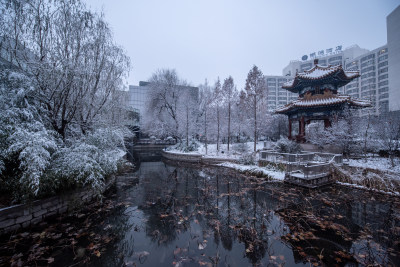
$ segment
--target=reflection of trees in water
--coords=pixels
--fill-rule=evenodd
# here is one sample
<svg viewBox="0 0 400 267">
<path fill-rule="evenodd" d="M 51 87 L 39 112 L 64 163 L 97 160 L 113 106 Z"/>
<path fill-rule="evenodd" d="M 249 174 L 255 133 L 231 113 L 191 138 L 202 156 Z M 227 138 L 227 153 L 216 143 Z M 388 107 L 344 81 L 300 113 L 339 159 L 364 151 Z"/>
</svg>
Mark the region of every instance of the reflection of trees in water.
<svg viewBox="0 0 400 267">
<path fill-rule="evenodd" d="M 331 255 L 338 257 L 334 251 L 347 251 L 346 257 L 354 247 L 354 240 L 364 238 L 363 234 L 369 226 L 369 233 L 383 246 L 394 248 L 399 237 L 398 205 L 379 201 L 362 199 L 366 194 L 355 194 L 350 190 L 338 190 L 334 188 L 312 191 L 295 188 L 280 184 L 268 183 L 259 179 L 254 180 L 222 168 L 196 169 L 191 166 L 177 168 L 166 165 L 158 165 L 158 167 L 143 171 L 141 177 L 142 203 L 141 207 L 147 219 L 145 232 L 155 243 L 167 245 L 178 238 L 179 234 L 191 230 L 191 223 L 195 222 L 200 225 L 204 239 L 212 235 L 217 252 L 221 245 L 226 251 L 231 251 L 235 242 L 243 243 L 245 247 L 243 253 L 252 264 L 259 264 L 266 255 L 272 256 L 270 235 L 284 235 L 288 232 L 308 233 L 310 240 L 285 240 L 292 247 L 295 260 L 301 263 L 308 254 L 318 259 L 318 255 L 323 255 L 325 260 Z M 284 221 L 292 227 L 284 231 L 285 225 L 272 214 L 279 210 Z M 298 246 L 315 248 L 310 250 L 296 250 Z M 191 233 L 192 238 L 198 237 L 199 233 Z M 218 262 L 218 251 L 213 262 Z M 365 243 L 360 243 L 364 248 L 356 248 L 366 250 Z M 383 262 L 396 262 L 393 258 Z M 380 234 L 380 230 L 384 231 L 385 235 Z M 328 260 L 327 263 L 338 263 Z M 351 260 L 343 258 L 343 262 Z M 274 217 L 275 223 L 271 223 Z M 301 237 L 308 239 L 306 235 Z"/>
</svg>

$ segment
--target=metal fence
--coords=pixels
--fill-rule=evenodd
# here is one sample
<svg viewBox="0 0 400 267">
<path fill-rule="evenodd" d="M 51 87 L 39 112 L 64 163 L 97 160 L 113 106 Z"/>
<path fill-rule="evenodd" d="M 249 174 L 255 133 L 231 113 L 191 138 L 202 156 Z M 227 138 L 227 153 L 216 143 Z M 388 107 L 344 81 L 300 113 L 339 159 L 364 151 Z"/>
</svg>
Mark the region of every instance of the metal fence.
<svg viewBox="0 0 400 267">
<path fill-rule="evenodd" d="M 315 161 L 316 162 L 321 162 L 326 163 L 333 162 L 337 164 L 342 164 L 343 158 L 341 154 L 321 153 L 312 152 L 298 153 L 295 154 L 291 153 L 280 153 L 275 151 L 269 150 L 264 150 L 266 151 L 261 151 L 259 156 L 261 160 L 263 160 L 275 163 L 291 163 L 295 162 L 302 163 L 307 163 Z"/>
<path fill-rule="evenodd" d="M 341 154 L 322 153 L 312 152 L 299 153 L 295 154 L 287 153 L 281 153 L 274 151 L 269 150 L 265 150 L 260 152 L 259 157 L 260 160 L 266 161 L 274 163 L 280 163 L 285 164 L 286 168 L 285 167 L 286 176 L 296 179 L 309 180 L 328 176 L 331 171 L 331 164 L 342 164 L 343 158 Z"/>
<path fill-rule="evenodd" d="M 313 179 L 326 176 L 330 174 L 331 168 L 331 163 L 313 164 L 306 164 L 288 163 L 287 166 L 286 173 L 291 176 L 293 177 L 305 179 Z"/>
</svg>

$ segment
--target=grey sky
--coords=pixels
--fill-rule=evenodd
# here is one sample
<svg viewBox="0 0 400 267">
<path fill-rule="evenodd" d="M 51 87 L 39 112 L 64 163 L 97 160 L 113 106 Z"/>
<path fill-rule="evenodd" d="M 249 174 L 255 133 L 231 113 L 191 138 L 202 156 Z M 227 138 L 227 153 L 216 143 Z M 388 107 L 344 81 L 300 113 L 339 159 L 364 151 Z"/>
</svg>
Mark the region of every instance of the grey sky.
<svg viewBox="0 0 400 267">
<path fill-rule="evenodd" d="M 247 74 L 253 64 L 257 65 L 265 75 L 281 75 L 281 71 L 291 60 L 300 59 L 302 55 L 333 47 L 343 44 L 343 48 L 356 44 L 363 48 L 374 49 L 386 43 L 386 16 L 400 4 L 400 0 L 338 0 L 334 1 L 312 0 L 307 1 L 295 0 L 241 0 L 86 0 L 89 7 L 96 11 L 104 11 L 106 18 L 113 30 L 116 42 L 124 47 L 131 59 L 132 67 L 127 83 L 136 85 L 141 80 L 147 80 L 157 68 L 175 68 L 180 77 L 195 85 L 203 83 L 206 77 L 212 84 L 219 75 L 222 80 L 230 75 L 234 78 L 238 88 L 243 88 Z"/>
</svg>

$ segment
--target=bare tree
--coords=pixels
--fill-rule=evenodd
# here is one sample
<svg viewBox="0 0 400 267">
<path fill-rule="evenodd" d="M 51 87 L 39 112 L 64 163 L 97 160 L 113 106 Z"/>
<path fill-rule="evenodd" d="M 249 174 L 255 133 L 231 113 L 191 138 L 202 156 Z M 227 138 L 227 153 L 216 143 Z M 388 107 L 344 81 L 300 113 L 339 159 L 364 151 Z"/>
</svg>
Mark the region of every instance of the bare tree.
<svg viewBox="0 0 400 267">
<path fill-rule="evenodd" d="M 228 139 L 227 145 L 227 149 L 229 153 L 230 148 L 231 136 L 231 120 L 232 106 L 234 102 L 237 95 L 236 87 L 235 87 L 233 79 L 230 75 L 226 80 L 225 78 L 222 88 L 222 93 L 224 101 L 227 107 L 227 117 L 228 121 L 227 128 L 227 141 Z"/>
<path fill-rule="evenodd" d="M 220 147 L 219 148 L 220 139 L 221 119 L 221 108 L 222 104 L 221 97 L 221 85 L 219 77 L 218 78 L 213 89 L 213 100 L 212 105 L 216 112 L 216 118 L 217 136 L 216 140 L 217 144 L 217 150 L 219 153 Z"/>
<path fill-rule="evenodd" d="M 209 121 L 208 116 L 210 106 L 213 100 L 211 91 L 206 78 L 204 85 L 200 85 L 200 98 L 199 102 L 200 110 L 200 115 L 203 116 L 204 134 L 204 142 L 205 146 L 206 154 L 208 153 L 208 125 Z"/>
<path fill-rule="evenodd" d="M 256 151 L 257 137 L 258 121 L 257 112 L 260 108 L 263 103 L 262 99 L 264 99 L 267 88 L 265 80 L 262 72 L 258 68 L 255 64 L 249 72 L 246 81 L 245 90 L 247 103 L 252 111 L 253 122 L 254 132 L 254 151 Z"/>
<path fill-rule="evenodd" d="M 379 125 L 379 130 L 378 134 L 380 141 L 381 148 L 386 151 L 387 151 L 392 167 L 394 167 L 395 163 L 394 159 L 400 148 L 400 120 L 399 116 L 394 113 L 389 113 L 381 117 Z"/>
</svg>

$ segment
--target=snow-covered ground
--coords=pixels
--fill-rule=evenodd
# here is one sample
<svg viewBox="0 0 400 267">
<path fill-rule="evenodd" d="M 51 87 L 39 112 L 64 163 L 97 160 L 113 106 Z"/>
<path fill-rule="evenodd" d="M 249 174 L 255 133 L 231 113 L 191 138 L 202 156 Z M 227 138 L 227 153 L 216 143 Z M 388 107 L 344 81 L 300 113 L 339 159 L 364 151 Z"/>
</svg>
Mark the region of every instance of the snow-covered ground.
<svg viewBox="0 0 400 267">
<path fill-rule="evenodd" d="M 399 174 L 399 180 L 400 178 L 400 164 L 399 159 L 395 159 L 395 167 L 392 167 L 391 164 L 390 160 L 388 158 L 376 157 L 368 157 L 366 161 L 363 159 L 355 159 L 345 160 L 342 162 L 349 164 L 349 166 L 351 166 L 365 168 L 377 169 L 377 170 L 394 172 Z"/>
<path fill-rule="evenodd" d="M 168 149 L 169 152 L 180 154 L 200 154 L 206 157 L 216 158 L 220 158 L 239 159 L 244 153 L 240 152 L 237 148 L 239 144 L 231 144 L 229 153 L 227 149 L 227 144 L 221 144 L 218 152 L 216 144 L 207 144 L 207 154 L 205 146 L 202 142 L 197 151 L 187 152 L 182 152 L 181 150 L 172 148 Z M 247 142 L 240 145 L 247 146 L 247 153 L 254 152 L 254 142 Z M 264 142 L 261 141 L 257 143 L 256 148 L 258 150 L 264 148 Z"/>
<path fill-rule="evenodd" d="M 207 147 L 207 153 L 206 155 L 206 150 L 204 144 L 201 144 L 201 145 L 198 150 L 200 154 L 202 154 L 208 157 L 228 158 L 237 159 L 241 157 L 244 153 L 241 152 L 236 149 L 239 144 L 230 144 L 230 150 L 228 153 L 227 148 L 227 144 L 220 144 L 220 149 L 221 150 L 217 151 L 217 145 L 215 144 L 208 144 Z M 254 150 L 254 143 L 252 142 L 247 142 L 247 143 L 240 144 L 243 145 L 247 146 L 247 153 L 255 151 Z M 264 147 L 264 142 L 258 142 L 255 149 L 259 150 Z"/>
</svg>

